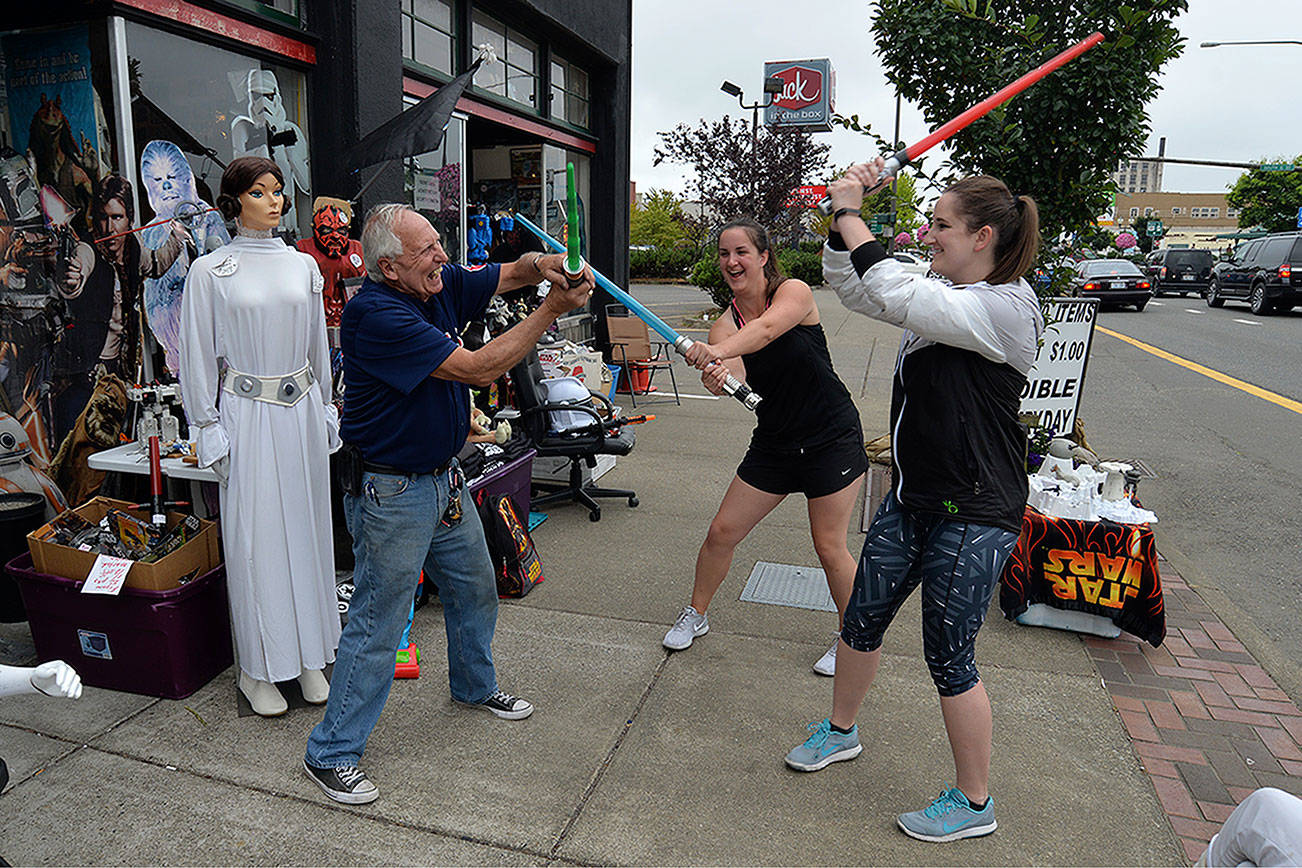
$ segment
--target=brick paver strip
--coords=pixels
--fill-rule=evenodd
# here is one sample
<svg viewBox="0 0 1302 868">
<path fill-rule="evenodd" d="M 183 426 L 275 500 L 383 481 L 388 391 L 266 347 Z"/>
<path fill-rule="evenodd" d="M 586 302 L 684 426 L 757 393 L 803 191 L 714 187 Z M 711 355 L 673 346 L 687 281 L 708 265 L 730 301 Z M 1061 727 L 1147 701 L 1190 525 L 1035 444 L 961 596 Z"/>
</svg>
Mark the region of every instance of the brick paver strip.
<svg viewBox="0 0 1302 868">
<path fill-rule="evenodd" d="M 1143 767 L 1187 857 L 1192 862 L 1202 854 L 1210 838 L 1238 804 L 1259 786 L 1276 786 L 1295 793 L 1302 792 L 1302 713 L 1198 594 L 1164 559 L 1158 558 L 1169 634 L 1157 649 L 1124 632 L 1117 640 L 1082 637 Z"/>
</svg>

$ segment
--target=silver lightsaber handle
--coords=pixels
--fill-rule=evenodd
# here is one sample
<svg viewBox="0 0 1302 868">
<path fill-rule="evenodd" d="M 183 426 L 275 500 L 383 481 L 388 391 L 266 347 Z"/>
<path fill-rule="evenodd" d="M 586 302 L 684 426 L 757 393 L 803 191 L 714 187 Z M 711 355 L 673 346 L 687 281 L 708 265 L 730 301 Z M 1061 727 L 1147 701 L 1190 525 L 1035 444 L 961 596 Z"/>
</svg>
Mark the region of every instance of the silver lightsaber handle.
<svg viewBox="0 0 1302 868">
<path fill-rule="evenodd" d="M 754 410 L 761 401 L 761 397 L 747 386 L 729 373 L 725 379 L 723 388 L 726 394 L 739 400 L 747 409 Z M 681 355 L 686 356 L 686 350 L 693 345 L 694 341 L 685 336 L 680 336 L 673 344 L 674 349 Z"/>
<path fill-rule="evenodd" d="M 907 154 L 902 150 L 886 159 L 882 172 L 879 176 L 879 184 L 896 175 L 908 162 Z M 818 210 L 824 215 L 831 215 L 833 211 L 831 199 L 825 196 L 818 204 Z"/>
</svg>

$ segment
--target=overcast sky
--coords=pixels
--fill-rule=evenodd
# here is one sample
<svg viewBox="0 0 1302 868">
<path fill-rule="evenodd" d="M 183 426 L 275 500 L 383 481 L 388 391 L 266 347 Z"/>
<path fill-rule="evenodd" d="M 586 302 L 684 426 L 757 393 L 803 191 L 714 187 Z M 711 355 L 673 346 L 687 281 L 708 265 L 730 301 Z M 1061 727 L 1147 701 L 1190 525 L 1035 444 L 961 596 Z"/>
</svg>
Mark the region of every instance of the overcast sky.
<svg viewBox="0 0 1302 868">
<path fill-rule="evenodd" d="M 867 0 L 747 0 L 633 0 L 632 178 L 643 192 L 652 187 L 684 190 L 683 167 L 669 165 L 651 166 L 658 133 L 682 122 L 752 115 L 718 88 L 726 78 L 742 87 L 747 103 L 761 100 L 763 62 L 829 57 L 836 72 L 836 110 L 843 115 L 856 114 L 889 140 L 894 120 L 894 97 L 875 52 L 869 29 L 871 6 Z M 1302 117 L 1295 89 L 1302 73 L 1302 45 L 1198 47 L 1202 41 L 1302 39 L 1302 0 L 1190 0 L 1190 10 L 1176 21 L 1187 42 L 1183 55 L 1165 66 L 1160 82 L 1161 92 L 1148 107 L 1152 133 L 1146 155 L 1156 155 L 1159 136 L 1165 136 L 1167 157 L 1237 161 L 1296 156 L 1302 149 Z M 1239 170 L 1167 165 L 1162 188 L 1182 192 L 1222 191 L 1238 177 Z M 831 164 L 840 165 L 870 157 L 867 138 L 839 129 L 817 137 L 831 145 Z M 927 133 L 919 112 L 905 103 L 901 119 L 901 139 L 911 143 Z"/>
</svg>

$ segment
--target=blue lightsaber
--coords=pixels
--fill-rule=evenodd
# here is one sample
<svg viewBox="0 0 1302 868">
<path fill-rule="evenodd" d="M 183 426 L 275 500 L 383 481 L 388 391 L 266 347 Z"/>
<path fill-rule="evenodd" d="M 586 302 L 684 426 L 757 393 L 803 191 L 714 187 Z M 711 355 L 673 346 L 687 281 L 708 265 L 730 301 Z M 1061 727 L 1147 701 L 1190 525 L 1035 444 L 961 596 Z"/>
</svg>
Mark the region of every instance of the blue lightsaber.
<svg viewBox="0 0 1302 868">
<path fill-rule="evenodd" d="M 619 288 L 594 268 L 593 274 L 597 284 L 622 303 L 632 312 L 670 343 L 679 354 L 685 356 L 687 350 L 694 343 L 691 339 L 681 335 L 627 292 Z M 726 378 L 723 386 L 725 393 L 734 397 L 750 410 L 754 410 L 762 398 L 729 373 Z M 555 253 L 567 253 L 567 248 L 523 216 L 517 213 L 514 220 L 528 229 Z"/>
</svg>

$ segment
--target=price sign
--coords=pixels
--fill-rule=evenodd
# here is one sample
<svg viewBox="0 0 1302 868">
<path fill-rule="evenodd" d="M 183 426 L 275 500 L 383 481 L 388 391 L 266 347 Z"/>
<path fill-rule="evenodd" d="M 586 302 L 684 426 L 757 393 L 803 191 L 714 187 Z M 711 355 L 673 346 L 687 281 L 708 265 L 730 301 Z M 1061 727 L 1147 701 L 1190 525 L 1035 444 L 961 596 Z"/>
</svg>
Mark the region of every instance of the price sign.
<svg viewBox="0 0 1302 868">
<path fill-rule="evenodd" d="M 80 592 L 89 593 L 118 595 L 135 561 L 99 554 Z"/>
<path fill-rule="evenodd" d="M 1050 301 L 1043 340 L 1022 394 L 1021 413 L 1034 413 L 1044 427 L 1053 429 L 1056 435 L 1069 434 L 1073 428 L 1079 404 L 1098 308 L 1098 299 L 1055 298 Z"/>
</svg>

